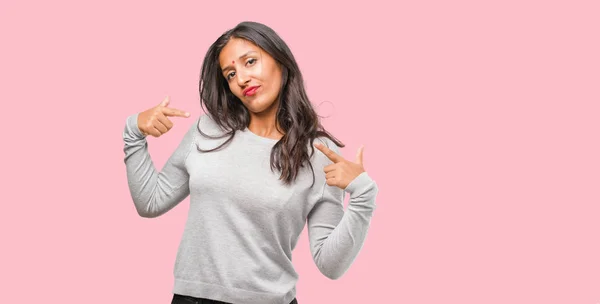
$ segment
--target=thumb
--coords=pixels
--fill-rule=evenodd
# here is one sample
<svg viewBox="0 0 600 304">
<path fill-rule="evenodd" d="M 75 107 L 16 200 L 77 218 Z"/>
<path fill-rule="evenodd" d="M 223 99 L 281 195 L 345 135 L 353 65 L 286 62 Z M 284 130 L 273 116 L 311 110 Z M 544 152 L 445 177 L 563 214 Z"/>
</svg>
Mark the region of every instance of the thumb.
<svg viewBox="0 0 600 304">
<path fill-rule="evenodd" d="M 164 100 L 160 103 L 160 106 L 166 107 L 170 102 L 170 97 L 167 95 Z"/>
<path fill-rule="evenodd" d="M 364 145 L 362 145 L 358 150 L 356 157 L 356 163 L 360 164 L 362 167 L 363 163 L 363 157 Z"/>
</svg>

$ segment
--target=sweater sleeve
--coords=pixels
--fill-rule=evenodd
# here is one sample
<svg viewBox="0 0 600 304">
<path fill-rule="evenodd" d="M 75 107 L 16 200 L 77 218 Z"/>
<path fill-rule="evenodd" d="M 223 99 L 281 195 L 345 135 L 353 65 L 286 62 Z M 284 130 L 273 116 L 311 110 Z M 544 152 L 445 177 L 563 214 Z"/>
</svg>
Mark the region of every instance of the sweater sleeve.
<svg viewBox="0 0 600 304">
<path fill-rule="evenodd" d="M 187 157 L 194 146 L 195 124 L 189 129 L 176 149 L 172 154 L 160 172 L 157 171 L 149 154 L 146 136 L 142 134 L 137 124 L 138 113 L 127 117 L 125 127 L 122 135 L 124 142 L 125 163 L 129 188 L 136 210 L 141 217 L 153 218 L 162 215 L 174 207 L 189 195 L 189 176 L 185 164 Z"/>
<path fill-rule="evenodd" d="M 358 176 L 343 190 L 335 186 L 330 186 L 325 183 L 322 189 L 322 195 L 310 212 L 307 217 L 309 241 L 313 259 L 320 272 L 330 279 L 338 279 L 348 270 L 360 251 L 365 240 L 370 223 L 371 218 L 376 207 L 375 201 L 378 190 L 376 183 L 371 179 L 367 172 L 363 172 Z M 348 192 L 350 196 L 348 207 L 344 212 L 344 192 Z M 331 150 L 339 154 L 339 148 L 334 144 L 329 144 Z M 315 174 L 324 174 L 316 169 Z M 332 163 L 329 159 L 325 166 Z"/>
</svg>

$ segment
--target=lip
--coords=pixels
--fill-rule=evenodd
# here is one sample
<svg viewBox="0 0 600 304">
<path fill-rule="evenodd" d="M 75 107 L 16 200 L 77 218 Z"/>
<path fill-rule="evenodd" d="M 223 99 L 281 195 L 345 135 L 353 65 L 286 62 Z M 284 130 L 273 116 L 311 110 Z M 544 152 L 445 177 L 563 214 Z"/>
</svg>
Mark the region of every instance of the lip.
<svg viewBox="0 0 600 304">
<path fill-rule="evenodd" d="M 252 91 L 256 92 L 256 90 L 261 86 L 253 86 L 249 87 L 243 90 L 243 95 L 246 96 L 248 92 Z"/>
</svg>

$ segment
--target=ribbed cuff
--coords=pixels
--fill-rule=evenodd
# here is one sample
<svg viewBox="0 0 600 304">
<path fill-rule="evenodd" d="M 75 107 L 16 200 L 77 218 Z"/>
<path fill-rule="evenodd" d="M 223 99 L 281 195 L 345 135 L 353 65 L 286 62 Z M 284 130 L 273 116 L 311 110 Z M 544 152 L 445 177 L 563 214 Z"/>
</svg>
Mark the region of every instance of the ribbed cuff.
<svg viewBox="0 0 600 304">
<path fill-rule="evenodd" d="M 366 192 L 369 188 L 373 187 L 375 183 L 367 173 L 366 171 L 358 175 L 355 179 L 350 182 L 344 190 L 345 191 L 351 194 L 357 192 L 361 193 Z"/>
<path fill-rule="evenodd" d="M 139 114 L 140 113 L 135 113 L 137 114 L 130 115 L 127 119 L 127 126 L 130 132 L 132 132 L 136 137 L 141 138 L 145 138 L 146 136 L 141 131 L 138 126 L 137 122 Z"/>
</svg>

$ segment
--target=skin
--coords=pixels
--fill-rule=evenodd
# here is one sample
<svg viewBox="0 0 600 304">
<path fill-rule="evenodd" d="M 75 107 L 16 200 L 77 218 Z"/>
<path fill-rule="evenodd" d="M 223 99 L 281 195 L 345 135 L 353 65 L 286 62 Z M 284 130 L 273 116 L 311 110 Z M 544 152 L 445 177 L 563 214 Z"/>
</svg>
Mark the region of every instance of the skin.
<svg viewBox="0 0 600 304">
<path fill-rule="evenodd" d="M 277 99 L 280 89 L 282 74 L 279 64 L 266 52 L 251 42 L 241 38 L 232 38 L 222 50 L 219 56 L 219 62 L 223 76 L 226 80 L 232 93 L 239 98 L 250 113 L 250 122 L 248 129 L 257 135 L 273 139 L 280 139 L 284 134 L 280 127 L 275 124 L 276 113 L 279 105 Z M 253 86 L 260 86 L 253 96 L 243 95 L 243 89 Z"/>
<path fill-rule="evenodd" d="M 339 188 L 344 189 L 359 175 L 365 171 L 363 164 L 363 156 L 364 146 L 360 147 L 357 153 L 355 162 L 348 161 L 341 156 L 322 144 L 318 143 L 314 146 L 334 163 L 324 167 L 324 171 L 326 175 L 326 183 L 330 186 L 336 186 Z"/>
<path fill-rule="evenodd" d="M 160 104 L 145 111 L 139 113 L 137 122 L 139 130 L 145 135 L 151 135 L 155 137 L 159 137 L 170 130 L 174 125 L 168 117 L 170 116 L 181 117 L 189 117 L 190 113 L 177 109 L 166 107 L 171 103 L 168 95 Z"/>
</svg>

